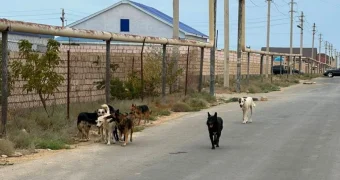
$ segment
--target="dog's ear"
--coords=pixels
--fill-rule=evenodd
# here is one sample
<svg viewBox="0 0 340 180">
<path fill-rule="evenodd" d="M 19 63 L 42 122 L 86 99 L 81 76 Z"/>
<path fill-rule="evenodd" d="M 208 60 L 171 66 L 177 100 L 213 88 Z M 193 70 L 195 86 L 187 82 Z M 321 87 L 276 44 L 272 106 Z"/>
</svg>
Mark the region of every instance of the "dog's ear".
<svg viewBox="0 0 340 180">
<path fill-rule="evenodd" d="M 241 98 L 240 99 L 239 97 L 238 102 L 241 103 Z"/>
<path fill-rule="evenodd" d="M 214 117 L 217 117 L 217 112 L 215 112 Z"/>
<path fill-rule="evenodd" d="M 210 113 L 208 111 L 208 117 L 211 117 Z"/>
</svg>

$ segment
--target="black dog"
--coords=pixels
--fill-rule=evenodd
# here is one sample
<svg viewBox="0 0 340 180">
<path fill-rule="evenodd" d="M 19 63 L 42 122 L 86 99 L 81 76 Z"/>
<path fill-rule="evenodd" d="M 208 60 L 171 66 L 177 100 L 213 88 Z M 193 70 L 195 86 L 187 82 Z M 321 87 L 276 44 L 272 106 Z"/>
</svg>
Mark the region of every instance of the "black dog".
<svg viewBox="0 0 340 180">
<path fill-rule="evenodd" d="M 222 118 L 217 116 L 217 112 L 215 112 L 214 116 L 211 116 L 209 112 L 208 113 L 208 118 L 206 123 L 208 127 L 209 135 L 211 141 L 212 147 L 212 149 L 215 149 L 215 144 L 217 148 L 218 146 L 219 148 L 219 138 L 220 138 L 223 127 L 223 122 Z"/>
<path fill-rule="evenodd" d="M 99 109 L 94 112 L 95 113 L 83 112 L 79 113 L 77 120 L 77 127 L 81 136 L 82 139 L 89 139 L 89 131 L 91 127 L 91 125 L 96 125 L 96 120 L 97 120 L 99 116 L 101 116 L 105 114 L 105 110 L 103 109 Z"/>
</svg>

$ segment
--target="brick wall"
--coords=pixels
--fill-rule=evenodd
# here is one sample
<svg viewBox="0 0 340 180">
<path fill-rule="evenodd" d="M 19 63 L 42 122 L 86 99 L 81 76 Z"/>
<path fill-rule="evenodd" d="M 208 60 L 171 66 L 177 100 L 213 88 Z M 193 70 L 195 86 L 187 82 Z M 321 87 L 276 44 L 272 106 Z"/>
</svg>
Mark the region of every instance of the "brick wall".
<svg viewBox="0 0 340 180">
<path fill-rule="evenodd" d="M 60 55 L 62 62 L 56 71 L 67 79 L 67 50 L 70 50 L 70 64 L 71 90 L 70 92 L 71 102 L 83 102 L 94 101 L 104 99 L 105 95 L 104 90 L 97 90 L 93 82 L 99 81 L 105 78 L 105 70 L 106 52 L 105 45 L 94 45 L 68 46 L 62 45 Z M 131 45 L 111 45 L 111 62 L 119 65 L 119 67 L 113 75 L 121 79 L 125 79 L 128 73 L 133 70 L 140 70 L 141 60 L 141 46 Z M 23 81 L 17 81 L 14 86 L 15 87 L 9 98 L 9 104 L 10 108 L 17 107 L 24 107 L 22 108 L 41 106 L 39 98 L 36 94 L 32 93 L 27 94 L 22 91 Z M 196 86 L 198 81 L 200 62 L 200 48 L 190 47 L 189 53 L 188 84 Z M 215 70 L 216 75 L 223 75 L 224 59 L 224 52 L 219 50 L 215 52 L 216 59 Z M 63 84 L 58 89 L 60 91 L 55 93 L 55 102 L 58 104 L 62 104 L 66 103 L 67 81 L 65 80 Z M 260 74 L 260 55 L 251 54 L 250 59 L 250 74 Z M 205 49 L 204 53 L 203 68 L 203 73 L 205 80 L 209 80 L 210 70 L 210 49 Z M 180 54 L 179 59 L 179 67 L 185 70 L 188 51 L 187 47 L 180 46 L 179 49 Z M 149 45 L 144 46 L 144 59 L 146 62 L 148 56 L 154 53 L 155 51 L 162 52 L 161 46 Z M 236 66 L 237 56 L 235 51 L 230 51 L 230 75 L 236 75 Z M 247 74 L 247 53 L 244 53 L 242 59 L 242 74 Z M 10 60 L 19 58 L 18 52 L 10 52 Z M 185 79 L 185 71 L 180 79 L 180 85 L 184 87 Z M 172 47 L 167 47 L 168 53 L 167 57 L 170 58 L 172 51 Z M 54 102 L 51 100 L 48 105 Z M 264 57 L 264 67 L 266 62 Z"/>
</svg>

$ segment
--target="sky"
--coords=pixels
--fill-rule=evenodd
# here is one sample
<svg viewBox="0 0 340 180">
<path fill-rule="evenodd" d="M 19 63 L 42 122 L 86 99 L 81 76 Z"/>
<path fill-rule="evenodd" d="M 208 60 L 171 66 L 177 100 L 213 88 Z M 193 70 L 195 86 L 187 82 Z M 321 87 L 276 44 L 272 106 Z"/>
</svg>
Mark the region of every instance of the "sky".
<svg viewBox="0 0 340 180">
<path fill-rule="evenodd" d="M 61 25 L 60 16 L 61 12 L 61 8 L 65 8 L 67 23 L 69 24 L 86 16 L 101 10 L 119 1 L 120 0 L 28 0 L 13 0 L 9 1 L 7 0 L 2 2 L 0 13 L 0 18 L 4 18 L 54 25 Z M 304 41 L 304 47 L 312 47 L 312 27 L 314 22 L 316 25 L 316 30 L 314 47 L 319 47 L 319 33 L 323 34 L 322 51 L 325 52 L 324 45 L 325 40 L 332 43 L 334 48 L 340 49 L 340 37 L 338 33 L 340 26 L 336 18 L 340 18 L 340 0 L 295 0 L 294 8 L 293 47 L 300 47 L 300 30 L 297 26 L 299 23 L 299 18 L 302 10 L 305 16 Z M 246 0 L 246 45 L 258 50 L 266 45 L 267 3 L 265 0 Z M 290 43 L 290 7 L 289 0 L 272 0 L 271 7 L 271 23 L 270 46 L 281 47 L 289 47 Z M 208 35 L 208 0 L 180 0 L 180 21 Z M 229 0 L 230 8 L 230 50 L 237 50 L 237 34 L 238 0 Z M 218 43 L 218 49 L 224 48 L 224 0 L 217 0 L 217 17 Z M 155 8 L 172 17 L 172 0 L 135 0 L 135 1 Z"/>
</svg>

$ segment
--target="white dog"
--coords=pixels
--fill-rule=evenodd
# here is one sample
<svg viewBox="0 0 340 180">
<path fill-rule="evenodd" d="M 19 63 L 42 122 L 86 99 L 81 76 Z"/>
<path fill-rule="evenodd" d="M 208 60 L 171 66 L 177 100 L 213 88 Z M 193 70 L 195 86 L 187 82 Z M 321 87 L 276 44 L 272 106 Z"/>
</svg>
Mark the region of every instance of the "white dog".
<svg viewBox="0 0 340 180">
<path fill-rule="evenodd" d="M 113 139 L 113 143 L 114 145 L 116 141 L 115 138 L 113 138 L 113 132 L 116 126 L 116 122 L 111 114 L 109 114 L 102 116 L 98 117 L 97 121 L 97 127 L 101 127 L 103 128 L 102 141 L 103 139 L 106 144 L 107 142 L 107 145 L 110 145 L 112 140 Z"/>
<path fill-rule="evenodd" d="M 243 122 L 241 123 L 245 124 L 249 121 L 250 124 L 252 121 L 252 111 L 254 106 L 255 108 L 256 104 L 254 102 L 252 97 L 242 97 L 244 98 L 239 98 L 239 103 L 240 107 L 243 111 Z M 250 115 L 250 119 L 249 116 L 249 109 L 251 114 Z"/>
</svg>

